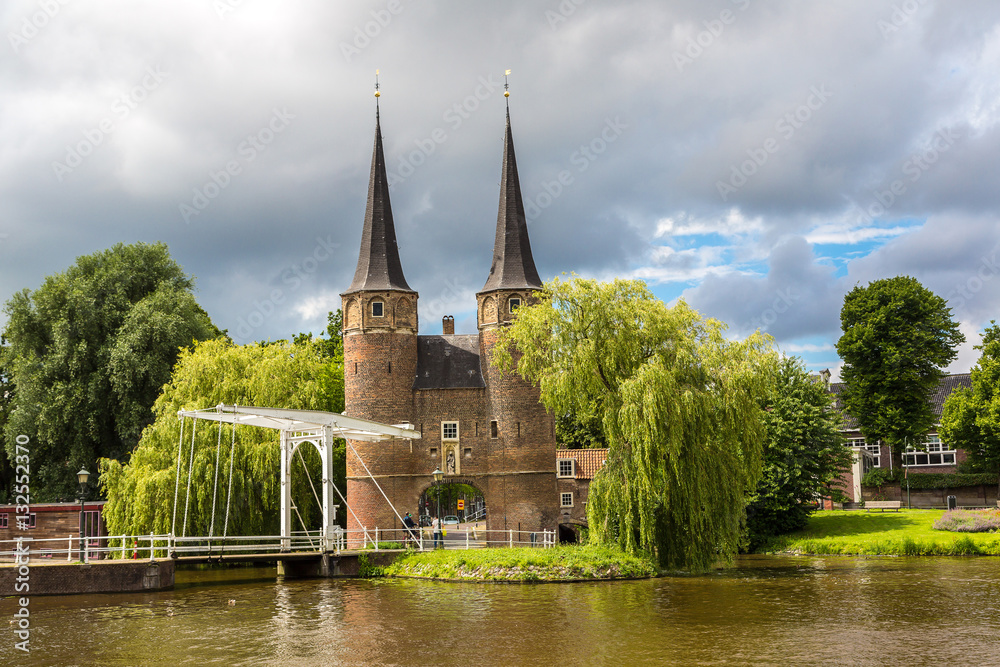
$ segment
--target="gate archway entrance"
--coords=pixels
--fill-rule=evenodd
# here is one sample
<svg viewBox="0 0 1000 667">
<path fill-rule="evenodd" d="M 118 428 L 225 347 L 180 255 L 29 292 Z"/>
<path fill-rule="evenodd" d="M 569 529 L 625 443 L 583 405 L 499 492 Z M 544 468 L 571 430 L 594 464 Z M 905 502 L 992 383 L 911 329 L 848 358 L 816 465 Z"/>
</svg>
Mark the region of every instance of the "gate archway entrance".
<svg viewBox="0 0 1000 667">
<path fill-rule="evenodd" d="M 440 516 L 445 517 L 454 516 L 463 524 L 473 524 L 485 523 L 487 516 L 486 494 L 472 480 L 454 479 L 446 479 L 439 483 L 434 483 L 430 485 L 422 492 L 418 501 L 418 510 L 423 524 L 425 517 L 432 517 L 438 514 L 438 501 L 440 497 Z"/>
</svg>

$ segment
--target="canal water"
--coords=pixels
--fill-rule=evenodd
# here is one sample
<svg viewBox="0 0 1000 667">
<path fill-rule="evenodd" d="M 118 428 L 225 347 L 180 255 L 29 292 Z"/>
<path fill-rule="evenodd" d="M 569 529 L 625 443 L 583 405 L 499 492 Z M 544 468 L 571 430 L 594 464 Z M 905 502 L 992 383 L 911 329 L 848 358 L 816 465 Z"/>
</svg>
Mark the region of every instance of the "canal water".
<svg viewBox="0 0 1000 667">
<path fill-rule="evenodd" d="M 31 599 L 30 655 L 15 650 L 13 627 L 0 642 L 0 665 L 73 665 L 627 665 L 640 664 L 719 665 L 1000 665 L 1000 558 L 958 558 L 749 557 L 740 559 L 735 567 L 699 576 L 676 576 L 644 581 L 530 585 L 460 584 L 407 580 L 276 580 L 274 569 L 179 572 L 176 590 L 152 594 L 74 596 Z M 2 615 L 12 618 L 14 600 L 0 600 Z"/>
</svg>

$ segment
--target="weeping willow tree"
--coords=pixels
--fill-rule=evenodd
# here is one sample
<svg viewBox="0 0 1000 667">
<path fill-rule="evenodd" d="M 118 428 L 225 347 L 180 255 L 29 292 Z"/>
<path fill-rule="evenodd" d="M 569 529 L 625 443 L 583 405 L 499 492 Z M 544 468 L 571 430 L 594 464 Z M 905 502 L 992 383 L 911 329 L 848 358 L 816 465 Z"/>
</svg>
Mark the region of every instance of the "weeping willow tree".
<svg viewBox="0 0 1000 667">
<path fill-rule="evenodd" d="M 654 297 L 640 280 L 602 283 L 574 278 L 568 281 L 552 280 L 540 291 L 538 302 L 519 310 L 515 324 L 503 331 L 493 362 L 539 385 L 543 404 L 557 414 L 576 413 L 598 415 L 609 450 L 606 463 L 590 485 L 587 507 L 591 538 L 600 543 L 616 543 L 630 553 L 650 554 L 665 568 L 703 570 L 719 559 L 730 560 L 737 552 L 745 519 L 745 506 L 761 475 L 763 452 L 763 431 L 758 396 L 765 391 L 777 360 L 769 338 L 758 333 L 741 342 L 724 339 L 725 324 L 705 318 L 682 302 L 670 308 Z"/>
<path fill-rule="evenodd" d="M 170 380 L 154 405 L 155 422 L 144 430 L 140 442 L 126 465 L 111 459 L 100 460 L 100 482 L 108 499 L 103 513 L 110 534 L 167 534 L 172 527 L 179 442 L 183 447 L 175 532 L 182 535 L 186 508 L 186 535 L 222 534 L 225 519 L 232 427 L 205 421 L 198 421 L 194 436 L 195 446 L 188 501 L 188 476 L 193 420 L 184 420 L 183 441 L 178 411 L 206 408 L 221 404 L 343 411 L 343 379 L 342 356 L 328 357 L 322 340 L 238 346 L 222 338 L 200 343 L 181 353 Z M 280 496 L 278 431 L 240 425 L 235 433 L 231 504 L 228 523 L 229 535 L 272 535 L 278 533 Z M 313 446 L 301 445 L 294 460 L 292 485 L 293 501 L 309 528 L 316 528 L 322 514 L 306 474 L 307 468 L 318 491 L 321 478 L 320 456 Z M 343 462 L 343 444 L 340 440 L 340 458 Z M 343 487 L 342 469 L 337 486 Z M 219 469 L 216 486 L 216 461 Z"/>
</svg>

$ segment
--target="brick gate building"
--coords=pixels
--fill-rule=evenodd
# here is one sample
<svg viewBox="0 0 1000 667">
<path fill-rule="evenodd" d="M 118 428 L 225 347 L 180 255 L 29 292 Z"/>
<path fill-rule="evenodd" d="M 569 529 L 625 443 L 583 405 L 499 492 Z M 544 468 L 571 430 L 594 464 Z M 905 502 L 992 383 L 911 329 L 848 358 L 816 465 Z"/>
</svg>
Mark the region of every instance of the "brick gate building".
<svg viewBox="0 0 1000 667">
<path fill-rule="evenodd" d="M 432 473 L 437 467 L 446 472 L 445 481 L 474 485 L 485 497 L 488 530 L 554 530 L 559 519 L 559 496 L 556 485 L 554 419 L 539 402 L 539 391 L 514 374 L 501 372 L 490 361 L 500 328 L 512 322 L 518 307 L 530 301 L 541 284 L 532 256 L 519 183 L 508 110 L 505 132 L 500 199 L 492 264 L 485 284 L 477 296 L 478 334 L 455 335 L 453 318 L 443 318 L 443 335 L 418 335 L 417 294 L 405 280 L 397 247 L 378 115 L 361 247 L 356 272 L 349 288 L 343 294 L 346 415 L 393 424 L 412 423 L 423 437 L 414 443 L 395 441 L 379 443 L 351 442 L 394 506 L 402 512 L 416 510 L 419 497 L 433 484 Z M 397 518 L 350 448 L 347 455 L 347 500 L 357 517 L 348 515 L 348 529 L 400 526 Z"/>
</svg>

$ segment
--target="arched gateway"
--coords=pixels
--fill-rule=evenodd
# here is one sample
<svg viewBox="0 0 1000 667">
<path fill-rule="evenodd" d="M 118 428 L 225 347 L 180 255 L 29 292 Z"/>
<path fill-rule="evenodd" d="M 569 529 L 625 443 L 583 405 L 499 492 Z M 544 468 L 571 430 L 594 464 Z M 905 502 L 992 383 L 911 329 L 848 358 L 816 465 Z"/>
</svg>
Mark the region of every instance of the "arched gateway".
<svg viewBox="0 0 1000 667">
<path fill-rule="evenodd" d="M 347 455 L 347 499 L 356 516 L 348 516 L 348 528 L 398 528 L 396 515 L 382 494 L 383 490 L 392 506 L 411 512 L 431 483 L 433 471 L 444 470 L 446 481 L 462 480 L 483 492 L 488 530 L 554 531 L 559 519 L 559 499 L 556 483 L 556 447 L 553 417 L 539 404 L 539 391 L 512 373 L 503 373 L 490 362 L 500 328 L 511 323 L 520 305 L 530 302 L 541 283 L 533 261 L 519 184 L 508 110 L 505 133 L 500 198 L 492 263 L 487 281 L 477 296 L 478 334 L 454 335 L 454 319 L 444 317 L 441 335 L 418 335 L 417 294 L 405 281 L 397 247 L 378 114 L 366 211 L 357 269 L 350 287 L 343 293 L 346 415 L 392 424 L 410 423 L 422 434 L 419 441 L 351 442 L 358 455 Z"/>
</svg>

